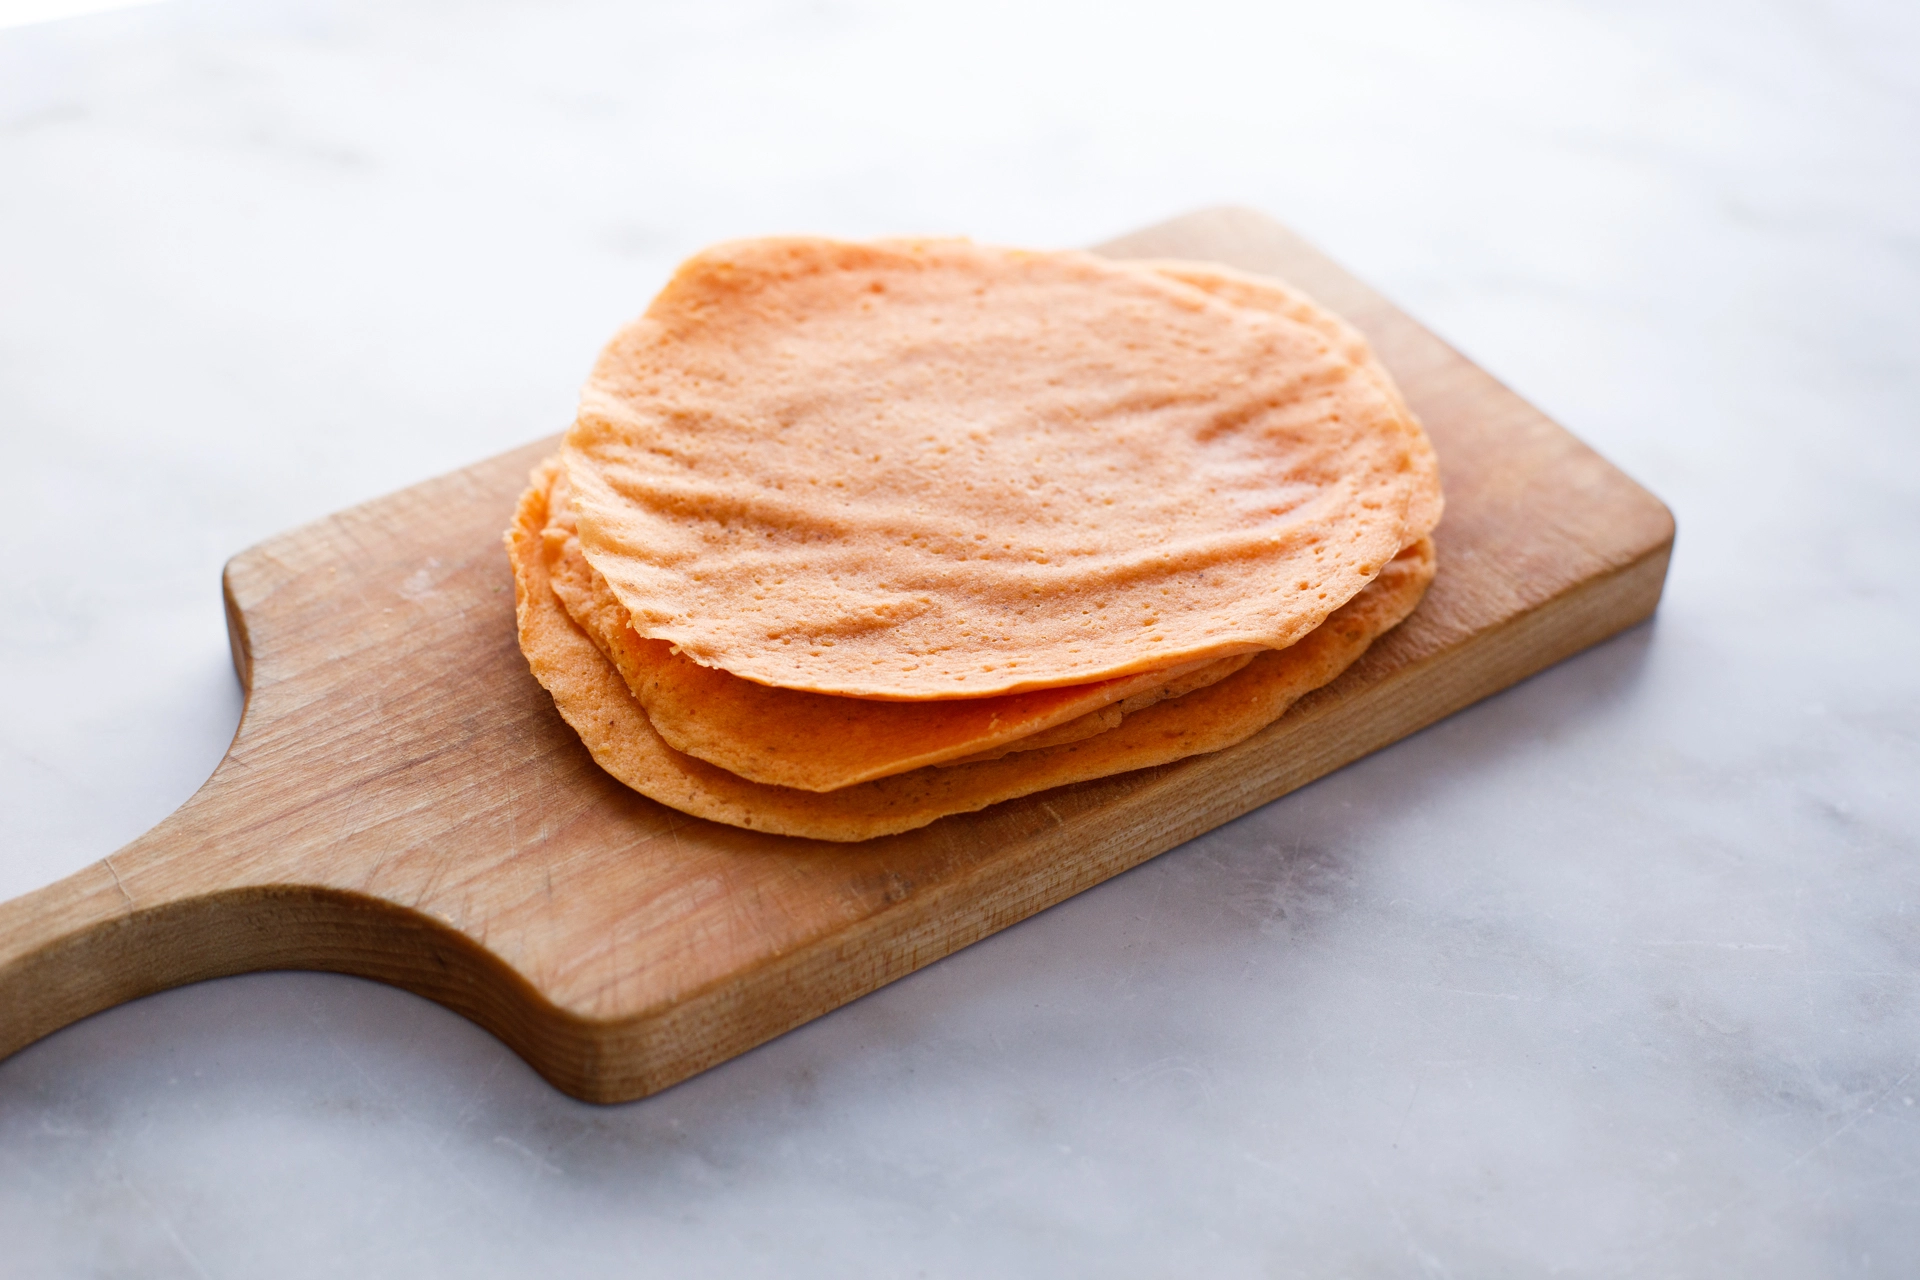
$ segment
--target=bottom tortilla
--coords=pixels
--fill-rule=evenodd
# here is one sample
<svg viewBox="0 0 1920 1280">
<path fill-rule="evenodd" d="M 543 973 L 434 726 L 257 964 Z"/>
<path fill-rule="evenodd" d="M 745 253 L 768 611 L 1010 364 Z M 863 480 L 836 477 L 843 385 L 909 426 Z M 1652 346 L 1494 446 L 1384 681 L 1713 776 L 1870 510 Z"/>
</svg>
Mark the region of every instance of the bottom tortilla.
<svg viewBox="0 0 1920 1280">
<path fill-rule="evenodd" d="M 1436 571 L 1433 543 L 1425 538 L 1403 550 L 1362 592 L 1288 649 L 1262 652 L 1238 672 L 1208 686 L 1125 716 L 1119 725 L 1089 738 L 977 762 L 921 768 L 823 793 L 753 782 L 673 749 L 660 737 L 617 669 L 569 615 L 552 588 L 540 542 L 548 519 L 546 486 L 536 483 L 522 497 L 506 539 L 515 577 L 519 643 L 532 671 L 598 764 L 616 779 L 658 802 L 698 817 L 768 833 L 847 842 L 912 830 L 947 816 L 1075 782 L 1110 776 L 1232 746 L 1279 718 L 1299 698 L 1339 676 L 1381 634 L 1412 613 Z"/>
</svg>

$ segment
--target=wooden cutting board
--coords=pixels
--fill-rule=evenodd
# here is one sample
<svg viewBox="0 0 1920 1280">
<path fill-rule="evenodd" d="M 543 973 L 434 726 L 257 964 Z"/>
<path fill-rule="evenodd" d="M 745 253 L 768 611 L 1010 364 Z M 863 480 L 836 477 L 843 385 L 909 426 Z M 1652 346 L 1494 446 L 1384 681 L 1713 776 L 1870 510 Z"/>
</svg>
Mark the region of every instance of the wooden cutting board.
<svg viewBox="0 0 1920 1280">
<path fill-rule="evenodd" d="M 280 967 L 340 971 L 391 982 L 446 1005 L 493 1031 L 563 1091 L 598 1102 L 636 1098 L 669 1086 L 1240 815 L 1646 618 L 1658 603 L 1673 538 L 1673 519 L 1658 500 L 1392 306 L 1273 222 L 1240 210 L 1196 213 L 1102 247 L 1110 255 L 1202 258 L 1287 278 L 1362 328 L 1433 436 L 1447 492 L 1438 577 L 1416 613 L 1339 679 L 1238 748 L 947 818 L 921 831 L 849 846 L 754 834 L 685 817 L 629 791 L 599 771 L 530 675 L 514 641 L 512 586 L 500 538 L 528 470 L 555 446 L 551 438 L 287 533 L 234 557 L 224 574 L 234 659 L 248 698 L 235 741 L 207 784 L 155 829 L 77 875 L 0 906 L 0 1056 L 118 1002 L 207 977 Z"/>
</svg>

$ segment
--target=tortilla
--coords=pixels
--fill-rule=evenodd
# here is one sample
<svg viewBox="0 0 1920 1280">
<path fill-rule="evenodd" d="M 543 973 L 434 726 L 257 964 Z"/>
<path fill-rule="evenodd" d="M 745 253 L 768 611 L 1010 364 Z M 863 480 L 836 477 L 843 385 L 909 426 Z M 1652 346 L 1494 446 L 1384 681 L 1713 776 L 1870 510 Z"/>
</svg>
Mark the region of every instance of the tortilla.
<svg viewBox="0 0 1920 1280">
<path fill-rule="evenodd" d="M 1078 253 L 1027 253 L 941 240 L 854 244 L 794 238 L 725 244 L 694 257 L 599 357 L 563 451 L 583 550 L 643 638 L 671 644 L 693 663 L 787 690 L 909 701 L 982 697 L 1071 686 L 1266 648 L 1283 649 L 1310 633 L 1438 520 L 1440 495 L 1431 446 L 1357 336 L 1289 290 L 1277 294 L 1209 269 L 1115 263 Z"/>
<path fill-rule="evenodd" d="M 554 469 L 541 547 L 552 586 L 570 616 L 613 661 L 657 731 L 670 746 L 756 782 L 823 792 L 933 764 L 1079 740 L 1118 724 L 1122 700 L 1138 707 L 1167 696 L 1170 687 L 1188 691 L 1236 671 L 1251 655 L 1202 662 L 1084 685 L 987 698 L 910 703 L 867 700 L 765 686 L 692 662 L 663 641 L 644 639 L 632 630 L 628 613 L 581 552 L 564 475 Z"/>
<path fill-rule="evenodd" d="M 1318 331 L 1332 347 L 1355 365 L 1395 406 L 1406 421 L 1415 422 L 1396 384 L 1371 351 L 1363 336 L 1344 320 L 1283 281 L 1242 272 L 1217 264 L 1165 259 L 1135 260 L 1135 264 L 1201 289 L 1232 304 L 1284 316 Z M 1438 480 L 1438 463 L 1425 432 L 1416 428 L 1417 469 L 1435 480 L 1417 487 L 1406 518 L 1409 530 L 1423 536 L 1437 527 L 1444 506 Z"/>
<path fill-rule="evenodd" d="M 1168 762 L 1234 745 L 1278 718 L 1297 698 L 1337 677 L 1379 635 L 1413 611 L 1434 572 L 1433 546 L 1424 539 L 1400 553 L 1367 587 L 1297 645 L 1256 655 L 1241 671 L 1202 689 L 1128 715 L 1117 728 L 1080 741 L 973 764 L 925 768 L 823 794 L 755 783 L 670 748 L 659 736 L 615 667 L 565 610 L 550 582 L 542 549 L 552 464 L 546 464 L 522 497 L 506 539 L 515 577 L 518 636 L 532 672 L 600 766 L 631 788 L 685 813 L 749 829 L 834 841 L 853 841 L 914 829 L 937 819 L 1050 788 Z"/>
<path fill-rule="evenodd" d="M 1146 690 L 1051 730 L 1016 740 L 1003 746 L 962 758 L 954 763 L 965 763 L 998 758 L 1010 753 L 1073 742 L 1117 726 L 1125 716 L 1164 700 L 1181 696 L 1225 678 L 1247 665 L 1257 655 L 1248 653 L 1205 664 L 1195 669 L 1178 669 L 1182 672 L 1156 687 Z"/>
</svg>

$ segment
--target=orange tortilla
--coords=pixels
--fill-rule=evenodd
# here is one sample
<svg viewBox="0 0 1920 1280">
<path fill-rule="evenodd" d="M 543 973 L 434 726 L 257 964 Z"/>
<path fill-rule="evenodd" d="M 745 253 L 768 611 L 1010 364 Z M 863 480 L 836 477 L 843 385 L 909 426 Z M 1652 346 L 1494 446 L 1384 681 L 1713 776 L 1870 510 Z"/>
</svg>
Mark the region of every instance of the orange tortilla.
<svg viewBox="0 0 1920 1280">
<path fill-rule="evenodd" d="M 1165 682 L 1158 687 L 1148 689 L 1050 730 L 1016 740 L 1003 746 L 964 757 L 954 763 L 964 764 L 1000 758 L 1011 753 L 1074 742 L 1118 726 L 1125 716 L 1168 699 L 1182 696 L 1232 675 L 1251 662 L 1256 655 L 1248 653 L 1189 668 L 1175 669 L 1178 674 L 1160 673 Z"/>
<path fill-rule="evenodd" d="M 643 638 L 671 645 L 692 663 L 786 690 L 904 701 L 977 698 L 1079 685 L 1301 642 L 1439 519 L 1440 497 L 1432 450 L 1391 383 L 1352 331 L 1286 288 L 1193 264 L 1124 264 L 1077 253 L 1027 253 L 951 241 L 856 244 L 793 238 L 724 244 L 694 257 L 599 357 L 563 451 L 583 552 Z"/>
<path fill-rule="evenodd" d="M 1242 670 L 1209 686 L 1127 715 L 1118 727 L 1083 740 L 976 763 L 920 769 L 822 794 L 756 783 L 672 749 L 656 732 L 617 669 L 570 616 L 551 586 L 543 550 L 550 480 L 539 474 L 521 499 L 506 540 L 514 572 L 519 639 L 531 669 L 599 765 L 628 786 L 681 812 L 749 829 L 834 841 L 853 841 L 913 829 L 949 814 L 973 811 L 999 801 L 1232 746 L 1270 724 L 1300 697 L 1336 678 L 1377 636 L 1411 613 L 1434 574 L 1432 541 L 1422 539 L 1390 561 L 1369 585 L 1300 642 L 1286 649 L 1257 654 Z"/>
<path fill-rule="evenodd" d="M 1325 309 L 1283 281 L 1242 272 L 1217 264 L 1175 260 L 1135 260 L 1135 264 L 1201 289 L 1228 303 L 1282 316 L 1317 330 L 1335 350 L 1344 356 L 1392 402 L 1406 422 L 1416 421 L 1387 371 L 1373 355 L 1363 336 L 1343 319 Z M 1438 463 L 1428 438 L 1416 427 L 1415 468 L 1434 482 L 1417 486 L 1406 519 L 1409 530 L 1423 536 L 1436 528 L 1444 507 L 1438 481 Z"/>
<path fill-rule="evenodd" d="M 689 660 L 664 641 L 643 639 L 630 627 L 628 614 L 581 553 L 564 476 L 551 464 L 535 476 L 549 484 L 547 524 L 542 532 L 542 551 L 553 588 L 571 617 L 613 661 L 659 734 L 673 748 L 756 782 L 825 792 L 929 765 L 1078 740 L 1119 724 L 1122 701 L 1134 707 L 1207 684 L 1240 668 L 1252 655 L 1218 659 L 1084 685 L 988 698 L 907 703 L 858 699 L 760 685 Z"/>
</svg>

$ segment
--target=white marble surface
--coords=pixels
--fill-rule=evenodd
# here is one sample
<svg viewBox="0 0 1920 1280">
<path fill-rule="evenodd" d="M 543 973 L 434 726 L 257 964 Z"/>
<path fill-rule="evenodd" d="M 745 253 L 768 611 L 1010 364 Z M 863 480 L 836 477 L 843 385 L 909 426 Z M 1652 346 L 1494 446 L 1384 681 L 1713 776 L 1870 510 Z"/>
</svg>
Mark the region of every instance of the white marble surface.
<svg viewBox="0 0 1920 1280">
<path fill-rule="evenodd" d="M 0 1271 L 9 1276 L 1503 1276 L 1910 1276 L 1920 1270 L 1920 760 L 1920 27 L 1905 3 L 1150 5 L 173 3 L 0 33 L 0 461 L 15 509 L 0 538 L 0 896 L 28 891 L 110 852 L 184 799 L 218 759 L 238 713 L 216 587 L 223 558 L 267 534 L 558 428 L 596 346 L 689 249 L 734 233 L 955 231 L 1024 244 L 1084 244 L 1204 203 L 1244 202 L 1288 220 L 1663 495 L 1679 515 L 1680 546 L 1659 620 L 1199 841 L 648 1102 L 600 1109 L 555 1094 L 491 1037 L 415 997 L 342 977 L 258 974 L 169 993 L 90 1019 L 0 1063 Z"/>
</svg>

